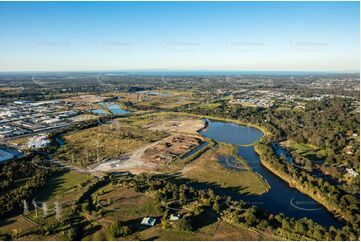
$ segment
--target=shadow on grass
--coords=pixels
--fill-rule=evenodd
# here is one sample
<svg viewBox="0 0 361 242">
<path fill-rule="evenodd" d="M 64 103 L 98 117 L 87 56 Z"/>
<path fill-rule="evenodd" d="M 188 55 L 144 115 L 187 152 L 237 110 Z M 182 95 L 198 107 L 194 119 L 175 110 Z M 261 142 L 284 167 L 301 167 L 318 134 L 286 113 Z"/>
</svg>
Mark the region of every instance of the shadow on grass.
<svg viewBox="0 0 361 242">
<path fill-rule="evenodd" d="M 48 179 L 47 185 L 40 189 L 38 193 L 37 194 L 37 201 L 44 200 L 46 200 L 53 196 L 55 194 L 56 194 L 58 188 L 60 188 L 65 181 L 65 179 L 63 178 L 59 178 L 61 177 L 65 174 L 69 172 L 69 170 L 62 170 L 57 172 Z"/>
<path fill-rule="evenodd" d="M 192 229 L 195 231 L 202 228 L 203 227 L 207 226 L 216 222 L 219 216 L 217 213 L 210 209 L 206 209 L 201 213 L 194 216 L 190 219 L 190 221 L 192 225 Z"/>
<path fill-rule="evenodd" d="M 185 184 L 196 189 L 212 189 L 216 194 L 220 195 L 224 195 L 234 197 L 243 197 L 249 195 L 253 195 L 248 192 L 244 191 L 249 187 L 243 187 L 239 186 L 233 187 L 229 187 L 225 188 L 214 182 L 201 182 L 197 180 L 183 177 L 180 173 L 175 173 L 177 174 L 171 174 L 157 175 L 157 177 L 164 179 L 165 179 L 171 182 L 179 185 L 181 184 Z"/>
<path fill-rule="evenodd" d="M 6 226 L 12 224 L 16 222 L 16 220 L 12 218 L 8 218 L 10 219 L 1 219 L 0 222 L 0 227 Z"/>
</svg>

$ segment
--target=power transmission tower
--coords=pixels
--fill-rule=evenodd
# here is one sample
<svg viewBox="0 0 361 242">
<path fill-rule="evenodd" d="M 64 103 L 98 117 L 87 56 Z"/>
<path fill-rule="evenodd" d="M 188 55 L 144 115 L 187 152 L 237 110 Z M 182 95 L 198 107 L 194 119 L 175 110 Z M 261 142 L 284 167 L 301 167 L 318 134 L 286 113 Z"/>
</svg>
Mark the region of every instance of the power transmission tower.
<svg viewBox="0 0 361 242">
<path fill-rule="evenodd" d="M 99 149 L 99 141 L 97 141 L 96 153 L 97 157 L 97 163 L 100 163 Z"/>
<path fill-rule="evenodd" d="M 23 200 L 23 205 L 24 209 L 23 213 L 24 215 L 28 215 L 29 213 L 29 209 L 28 204 L 26 200 Z"/>
<path fill-rule="evenodd" d="M 55 212 L 56 220 L 59 221 L 61 220 L 61 207 L 58 201 L 56 201 L 55 204 Z"/>
<path fill-rule="evenodd" d="M 86 155 L 85 153 L 86 157 L 86 164 L 90 163 L 89 162 L 89 155 L 87 149 L 86 151 Z"/>
<path fill-rule="evenodd" d="M 46 202 L 44 202 L 42 203 L 43 217 L 45 218 L 48 214 L 48 207 Z"/>
</svg>

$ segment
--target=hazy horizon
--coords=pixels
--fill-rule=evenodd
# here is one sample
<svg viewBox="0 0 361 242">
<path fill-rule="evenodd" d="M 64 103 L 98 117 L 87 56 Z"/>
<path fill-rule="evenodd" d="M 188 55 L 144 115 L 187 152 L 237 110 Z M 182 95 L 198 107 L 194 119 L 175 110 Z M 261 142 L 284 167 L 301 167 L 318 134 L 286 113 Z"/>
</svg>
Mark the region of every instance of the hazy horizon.
<svg viewBox="0 0 361 242">
<path fill-rule="evenodd" d="M 273 72 L 285 71 L 296 72 L 359 72 L 359 34 L 359 2 L 10 2 L 0 2 L 0 50 L 2 54 L 0 65 L 0 72 L 55 72 L 100 71 L 104 72 L 125 71 L 186 71 Z"/>
</svg>

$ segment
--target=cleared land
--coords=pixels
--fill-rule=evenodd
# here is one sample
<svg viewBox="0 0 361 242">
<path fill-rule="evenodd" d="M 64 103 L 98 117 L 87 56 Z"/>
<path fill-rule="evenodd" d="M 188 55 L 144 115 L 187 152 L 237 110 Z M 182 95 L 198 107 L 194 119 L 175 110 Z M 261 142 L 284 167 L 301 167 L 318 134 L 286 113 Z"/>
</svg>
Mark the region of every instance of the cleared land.
<svg viewBox="0 0 361 242">
<path fill-rule="evenodd" d="M 143 160 L 148 162 L 165 163 L 169 163 L 175 158 L 185 153 L 189 150 L 198 146 L 202 141 L 201 139 L 190 136 L 180 135 L 175 135 L 177 136 L 172 136 L 153 146 L 145 150 L 145 151 L 142 157 Z"/>
<path fill-rule="evenodd" d="M 160 131 L 175 132 L 179 132 L 193 134 L 197 134 L 197 131 L 205 127 L 205 123 L 203 120 L 199 120 L 189 119 L 188 120 L 174 121 L 168 121 L 160 122 L 160 123 L 149 126 L 149 129 L 154 130 Z"/>
<path fill-rule="evenodd" d="M 153 131 L 136 126 L 118 123 L 113 124 L 107 124 L 96 127 L 74 132 L 66 135 L 63 137 L 66 142 L 64 146 L 63 146 L 57 151 L 56 158 L 81 166 L 87 166 L 101 161 L 107 159 L 115 158 L 126 153 L 133 151 L 142 146 L 156 141 L 165 137 L 167 135 L 163 132 L 159 132 Z"/>
<path fill-rule="evenodd" d="M 129 118 L 125 120 L 128 124 L 133 126 L 136 125 L 149 132 L 164 133 L 171 134 L 170 137 L 165 138 L 140 147 L 119 158 L 101 164 L 93 169 L 99 171 L 108 171 L 112 170 L 123 171 L 129 171 L 134 174 L 138 174 L 142 172 L 162 172 L 167 171 L 166 163 L 170 163 L 175 158 L 183 154 L 199 145 L 203 139 L 198 135 L 197 131 L 204 127 L 204 121 L 193 119 L 194 120 L 186 119 L 174 121 L 166 120 L 172 116 L 164 115 L 148 115 L 144 117 Z"/>
</svg>

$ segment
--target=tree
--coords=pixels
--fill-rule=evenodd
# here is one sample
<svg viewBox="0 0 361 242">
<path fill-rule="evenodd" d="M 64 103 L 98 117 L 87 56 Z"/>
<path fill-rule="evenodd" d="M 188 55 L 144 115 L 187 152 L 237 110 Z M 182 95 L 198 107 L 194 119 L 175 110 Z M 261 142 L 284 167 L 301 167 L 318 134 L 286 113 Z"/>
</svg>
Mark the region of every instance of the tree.
<svg viewBox="0 0 361 242">
<path fill-rule="evenodd" d="M 318 229 L 316 227 L 313 233 L 314 238 L 317 240 L 322 240 L 323 239 L 323 235 L 321 231 Z"/>
<path fill-rule="evenodd" d="M 172 225 L 173 229 L 177 231 L 188 231 L 188 232 L 192 231 L 192 227 L 190 222 L 185 218 L 182 218 L 178 220 L 173 222 Z"/>
<path fill-rule="evenodd" d="M 212 207 L 212 208 L 215 212 L 219 212 L 220 211 L 220 207 L 217 201 L 215 201 Z"/>
<path fill-rule="evenodd" d="M 245 218 L 247 224 L 252 226 L 253 225 L 257 222 L 256 211 L 254 207 L 247 209 L 244 215 L 244 219 Z"/>
<path fill-rule="evenodd" d="M 303 234 L 305 233 L 305 227 L 302 223 L 298 222 L 296 222 L 295 228 L 298 233 Z"/>
<path fill-rule="evenodd" d="M 285 217 L 282 221 L 282 228 L 286 230 L 290 230 L 291 228 L 289 223 L 287 219 Z"/>
<path fill-rule="evenodd" d="M 110 230 L 112 237 L 121 237 L 126 236 L 132 233 L 131 229 L 127 226 L 122 223 L 124 222 L 118 221 L 112 223 Z"/>
</svg>

